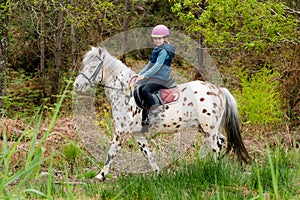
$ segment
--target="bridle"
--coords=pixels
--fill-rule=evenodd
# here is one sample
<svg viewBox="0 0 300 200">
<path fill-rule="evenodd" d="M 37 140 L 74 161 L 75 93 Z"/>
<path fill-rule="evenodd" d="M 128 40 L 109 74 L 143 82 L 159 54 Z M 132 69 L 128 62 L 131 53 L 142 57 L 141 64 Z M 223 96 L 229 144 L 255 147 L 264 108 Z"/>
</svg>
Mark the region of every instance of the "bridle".
<svg viewBox="0 0 300 200">
<path fill-rule="evenodd" d="M 106 85 L 101 83 L 103 79 L 103 69 L 102 71 L 101 78 L 99 82 L 100 83 L 96 83 L 95 81 L 98 76 L 98 75 L 100 71 L 103 67 L 104 60 L 105 56 L 105 53 L 102 59 L 98 56 L 95 57 L 100 60 L 100 62 L 97 67 L 93 74 L 92 73 L 91 77 L 86 76 L 84 73 L 81 72 L 77 75 L 81 75 L 86 79 L 87 79 L 91 87 L 94 87 L 101 86 L 105 88 L 113 89 L 118 90 L 126 90 L 128 89 L 121 87 L 123 88 L 119 88 L 108 86 Z"/>
<path fill-rule="evenodd" d="M 95 81 L 101 69 L 102 67 L 103 69 L 103 66 L 105 55 L 104 55 L 102 59 L 100 57 L 96 56 L 96 58 L 100 60 L 100 62 L 97 67 L 93 74 L 92 73 L 91 77 L 87 77 L 84 73 L 81 72 L 77 75 L 82 75 L 83 77 L 87 79 L 91 87 L 95 87 L 99 85 L 103 85 L 101 84 L 97 84 Z M 102 73 L 101 78 L 99 82 L 102 82 L 103 78 L 103 71 L 102 69 Z"/>
</svg>

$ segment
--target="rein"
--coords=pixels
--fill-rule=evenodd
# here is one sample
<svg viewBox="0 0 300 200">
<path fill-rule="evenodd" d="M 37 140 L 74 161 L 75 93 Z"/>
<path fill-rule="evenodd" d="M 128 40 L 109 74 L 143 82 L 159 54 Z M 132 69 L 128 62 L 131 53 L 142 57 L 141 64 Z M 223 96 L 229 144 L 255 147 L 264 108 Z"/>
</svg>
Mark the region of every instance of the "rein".
<svg viewBox="0 0 300 200">
<path fill-rule="evenodd" d="M 85 75 L 84 73 L 80 72 L 79 75 L 81 75 L 88 80 L 88 81 L 92 88 L 93 87 L 102 86 L 100 87 L 116 90 L 126 90 L 126 92 L 127 94 L 129 89 L 130 91 L 132 87 L 131 83 L 133 78 L 137 78 L 137 76 L 133 76 L 130 80 L 129 85 L 127 88 L 119 88 L 106 85 L 102 83 L 101 83 L 103 79 L 103 69 L 102 71 L 101 78 L 99 82 L 100 83 L 95 83 L 95 79 L 96 79 L 100 71 L 103 67 L 104 60 L 105 56 L 105 53 L 102 59 L 100 57 L 96 56 L 96 58 L 100 60 L 100 62 L 97 67 L 93 74 L 92 74 L 90 78 Z M 109 65 L 113 62 L 115 61 L 112 61 Z"/>
<path fill-rule="evenodd" d="M 110 86 L 100 83 L 99 83 L 95 86 L 100 86 L 104 88 L 107 88 L 117 90 L 126 90 L 126 88 L 118 88 Z"/>
</svg>

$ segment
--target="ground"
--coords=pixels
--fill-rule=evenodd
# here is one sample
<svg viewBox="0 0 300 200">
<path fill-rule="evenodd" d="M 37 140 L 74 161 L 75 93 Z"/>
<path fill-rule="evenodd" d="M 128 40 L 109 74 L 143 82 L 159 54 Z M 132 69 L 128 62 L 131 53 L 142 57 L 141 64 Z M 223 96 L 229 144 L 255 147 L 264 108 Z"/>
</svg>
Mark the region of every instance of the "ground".
<svg viewBox="0 0 300 200">
<path fill-rule="evenodd" d="M 264 130 L 259 126 L 247 125 L 243 125 L 242 128 L 243 139 L 246 147 L 253 158 L 260 157 L 264 151 L 265 153 L 267 142 L 270 147 L 276 146 L 282 146 L 287 148 L 294 147 L 299 148 L 300 140 L 300 135 L 295 131 L 290 131 L 288 126 L 283 126 L 276 131 L 268 130 Z M 30 145 L 30 139 L 34 133 L 34 127 L 28 127 L 25 123 L 20 120 L 15 120 L 4 118 L 2 124 L 0 124 L 0 141 L 1 147 L 3 142 L 3 130 L 6 131 L 8 142 L 8 146 L 11 147 L 20 136 L 24 133 L 20 143 L 18 144 L 16 153 L 12 156 L 11 163 L 14 168 L 20 167 L 26 160 L 26 154 Z M 69 141 L 73 141 L 83 148 L 85 144 L 81 144 L 76 131 L 76 125 L 72 117 L 58 119 L 50 133 L 43 146 L 46 150 L 45 155 L 49 155 L 54 150 L 60 152 L 65 144 Z M 50 121 L 45 121 L 40 126 L 36 143 L 43 139 L 43 135 L 46 134 L 49 126 Z M 132 147 L 131 143 L 125 144 L 125 146 Z"/>
</svg>

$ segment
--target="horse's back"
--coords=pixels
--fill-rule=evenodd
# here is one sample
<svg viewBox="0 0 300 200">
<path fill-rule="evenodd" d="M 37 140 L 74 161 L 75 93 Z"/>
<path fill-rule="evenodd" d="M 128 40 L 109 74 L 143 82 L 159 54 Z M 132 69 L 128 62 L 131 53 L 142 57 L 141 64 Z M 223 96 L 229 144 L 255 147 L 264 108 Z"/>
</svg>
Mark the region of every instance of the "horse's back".
<svg viewBox="0 0 300 200">
<path fill-rule="evenodd" d="M 179 85 L 179 87 L 181 92 L 181 96 L 182 102 L 185 108 L 193 107 L 193 111 L 197 113 L 193 113 L 194 116 L 197 116 L 197 118 L 202 127 L 211 126 L 214 124 L 218 126 L 220 124 L 222 117 L 224 113 L 226 102 L 224 95 L 220 87 L 208 82 L 200 81 L 194 81 L 186 83 Z M 186 110 L 191 110 L 190 108 Z"/>
</svg>

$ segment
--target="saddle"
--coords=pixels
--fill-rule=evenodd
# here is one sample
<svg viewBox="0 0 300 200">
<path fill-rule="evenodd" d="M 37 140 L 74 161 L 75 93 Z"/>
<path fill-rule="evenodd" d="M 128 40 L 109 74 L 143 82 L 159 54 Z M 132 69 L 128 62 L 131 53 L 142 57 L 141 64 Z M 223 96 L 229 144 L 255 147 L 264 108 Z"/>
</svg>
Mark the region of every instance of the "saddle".
<svg viewBox="0 0 300 200">
<path fill-rule="evenodd" d="M 177 87 L 174 81 L 174 78 L 171 79 L 164 85 L 168 88 L 166 89 L 162 89 L 157 92 L 153 93 L 152 96 L 155 101 L 155 104 L 164 106 L 169 103 L 175 102 L 180 99 L 180 94 L 178 86 Z M 136 103 L 140 108 L 145 110 L 146 108 L 144 100 L 141 95 L 141 88 L 142 90 L 141 84 L 137 84 L 137 85 L 134 90 L 134 96 Z"/>
</svg>

